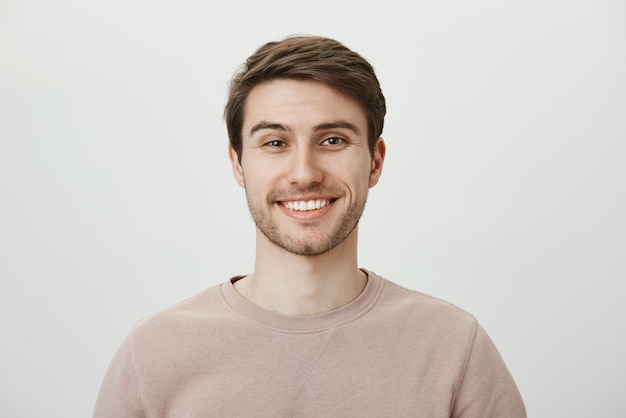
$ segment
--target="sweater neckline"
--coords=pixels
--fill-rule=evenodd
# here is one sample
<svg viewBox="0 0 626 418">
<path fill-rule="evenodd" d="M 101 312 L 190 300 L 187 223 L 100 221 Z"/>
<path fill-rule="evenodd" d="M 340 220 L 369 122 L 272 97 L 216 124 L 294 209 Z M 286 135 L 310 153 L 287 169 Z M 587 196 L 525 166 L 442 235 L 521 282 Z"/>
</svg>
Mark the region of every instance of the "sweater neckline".
<svg viewBox="0 0 626 418">
<path fill-rule="evenodd" d="M 367 275 L 367 283 L 360 295 L 350 302 L 340 307 L 325 313 L 311 315 L 293 316 L 276 313 L 257 306 L 240 295 L 235 289 L 233 283 L 244 276 L 235 276 L 220 286 L 222 296 L 231 309 L 247 319 L 255 322 L 259 325 L 281 331 L 296 333 L 310 333 L 322 331 L 339 326 L 352 321 L 367 313 L 376 303 L 382 290 L 383 280 L 373 272 L 363 270 Z"/>
</svg>

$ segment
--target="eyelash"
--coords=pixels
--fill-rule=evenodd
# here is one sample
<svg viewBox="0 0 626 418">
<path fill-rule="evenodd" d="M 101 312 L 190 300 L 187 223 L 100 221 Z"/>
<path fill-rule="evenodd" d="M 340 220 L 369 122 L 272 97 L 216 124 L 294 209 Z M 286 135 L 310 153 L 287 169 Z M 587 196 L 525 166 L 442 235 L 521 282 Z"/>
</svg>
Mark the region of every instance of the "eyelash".
<svg viewBox="0 0 626 418">
<path fill-rule="evenodd" d="M 285 143 L 283 141 L 279 140 L 270 140 L 272 141 L 268 141 L 265 145 L 271 147 L 280 147 L 285 146 Z"/>
<path fill-rule="evenodd" d="M 340 137 L 333 136 L 324 139 L 321 144 L 324 144 L 330 141 L 337 142 L 335 143 L 329 143 L 326 145 L 331 146 L 337 146 L 342 144 L 346 142 L 346 140 L 345 139 Z M 273 148 L 283 147 L 287 145 L 286 144 L 283 140 L 274 139 L 265 143 L 264 145 Z"/>
<path fill-rule="evenodd" d="M 330 145 L 339 145 L 346 142 L 346 140 L 340 137 L 329 137 L 325 139 L 322 141 L 322 145 L 330 140 L 335 140 L 338 142 L 334 144 L 327 144 Z"/>
</svg>

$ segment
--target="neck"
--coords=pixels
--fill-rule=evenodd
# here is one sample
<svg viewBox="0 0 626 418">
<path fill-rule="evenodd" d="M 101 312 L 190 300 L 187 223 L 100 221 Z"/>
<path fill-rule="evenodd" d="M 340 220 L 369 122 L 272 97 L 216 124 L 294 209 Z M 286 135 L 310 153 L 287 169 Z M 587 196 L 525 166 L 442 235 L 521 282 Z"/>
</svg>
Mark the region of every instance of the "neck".
<svg viewBox="0 0 626 418">
<path fill-rule="evenodd" d="M 316 256 L 301 256 L 290 253 L 271 243 L 257 230 L 257 249 L 254 273 L 236 282 L 234 287 L 244 298 L 265 309 L 287 315 L 312 315 L 330 311 L 346 304 L 355 299 L 363 290 L 367 282 L 367 275 L 358 269 L 356 245 L 357 231 L 355 230 L 339 246 L 324 254 Z"/>
</svg>

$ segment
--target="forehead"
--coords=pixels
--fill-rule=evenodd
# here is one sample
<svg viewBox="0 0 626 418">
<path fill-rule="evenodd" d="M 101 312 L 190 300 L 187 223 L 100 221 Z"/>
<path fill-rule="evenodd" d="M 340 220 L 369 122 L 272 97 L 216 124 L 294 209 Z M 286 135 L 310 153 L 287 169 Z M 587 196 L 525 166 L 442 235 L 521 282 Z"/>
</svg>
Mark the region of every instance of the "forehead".
<svg viewBox="0 0 626 418">
<path fill-rule="evenodd" d="M 290 126 L 303 128 L 334 120 L 344 120 L 362 128 L 362 132 L 366 132 L 367 121 L 364 109 L 358 102 L 335 89 L 325 84 L 319 82 L 282 79 L 276 79 L 259 84 L 252 89 L 246 101 L 244 110 L 243 131 L 245 136 L 250 127 L 262 121 L 285 124 Z"/>
</svg>

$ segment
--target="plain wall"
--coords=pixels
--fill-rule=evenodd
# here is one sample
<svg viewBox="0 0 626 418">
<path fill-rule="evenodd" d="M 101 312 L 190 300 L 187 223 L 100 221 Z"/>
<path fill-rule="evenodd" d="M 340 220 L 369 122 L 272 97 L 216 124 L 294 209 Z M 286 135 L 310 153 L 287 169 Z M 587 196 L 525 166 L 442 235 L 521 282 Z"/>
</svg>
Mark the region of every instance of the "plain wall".
<svg viewBox="0 0 626 418">
<path fill-rule="evenodd" d="M 376 68 L 389 105 L 384 133 L 389 152 L 380 183 L 372 190 L 360 230 L 360 264 L 398 283 L 447 300 L 475 314 L 495 342 L 516 379 L 531 417 L 624 417 L 626 413 L 626 306 L 624 302 L 626 271 L 626 8 L 623 1 L 563 1 L 322 1 L 304 3 L 270 0 L 264 2 L 156 1 L 5 0 L 0 2 L 0 410 L 2 417 L 89 417 L 109 360 L 135 321 L 235 275 L 252 271 L 254 227 L 227 160 L 227 138 L 222 116 L 228 80 L 241 62 L 262 43 L 299 32 L 335 37 L 370 60 Z"/>
</svg>

